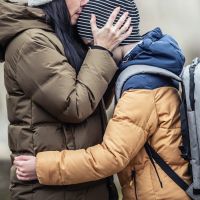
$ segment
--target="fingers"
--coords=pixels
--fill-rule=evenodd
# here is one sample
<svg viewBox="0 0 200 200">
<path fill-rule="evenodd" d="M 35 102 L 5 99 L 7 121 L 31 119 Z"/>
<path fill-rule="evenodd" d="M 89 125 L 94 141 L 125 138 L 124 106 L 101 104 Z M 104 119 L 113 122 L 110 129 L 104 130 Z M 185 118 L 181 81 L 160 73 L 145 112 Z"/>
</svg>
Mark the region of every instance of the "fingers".
<svg viewBox="0 0 200 200">
<path fill-rule="evenodd" d="M 34 156 L 29 156 L 21 155 L 23 156 L 19 156 L 15 157 L 14 162 L 13 162 L 16 167 L 23 167 L 27 161 L 28 161 Z"/>
<path fill-rule="evenodd" d="M 16 174 L 18 179 L 24 181 L 28 181 L 37 179 L 37 177 L 35 167 L 36 158 L 33 156 L 29 156 L 24 155 L 16 157 L 15 158 L 14 162 L 13 162 L 16 168 Z"/>
<path fill-rule="evenodd" d="M 20 168 L 17 168 L 16 171 L 16 175 L 19 180 L 26 181 L 31 180 L 31 177 L 24 171 Z"/>
<path fill-rule="evenodd" d="M 118 8 L 114 10 L 109 19 L 107 25 L 107 29 L 108 27 L 110 31 L 110 32 L 116 40 L 116 41 L 121 42 L 129 36 L 132 32 L 132 28 L 130 28 L 131 22 L 131 17 L 128 18 L 129 13 L 127 12 L 124 13 L 120 18 L 115 25 L 114 27 L 113 24 L 118 14 L 119 14 L 120 8 Z M 108 26 L 109 24 L 111 26 L 109 27 Z"/>
<path fill-rule="evenodd" d="M 32 156 L 20 155 L 22 156 L 19 156 L 15 157 L 15 160 L 18 161 L 25 161 L 29 160 Z"/>
<path fill-rule="evenodd" d="M 17 176 L 24 177 L 26 177 L 28 175 L 22 170 L 19 169 L 21 168 L 17 168 L 16 172 Z"/>
<path fill-rule="evenodd" d="M 133 30 L 133 27 L 129 27 L 128 31 L 121 35 L 121 38 L 120 36 L 119 41 L 120 43 L 124 40 L 130 36 Z"/>
<path fill-rule="evenodd" d="M 14 164 L 16 168 L 16 174 L 22 177 L 25 177 L 26 175 L 26 171 L 24 167 L 25 164 L 24 161 L 14 161 Z"/>
<path fill-rule="evenodd" d="M 113 12 L 111 14 L 105 26 L 110 27 L 112 26 L 116 18 L 120 11 L 120 7 L 116 7 L 118 8 L 115 8 Z"/>
<path fill-rule="evenodd" d="M 110 16 L 105 26 L 100 29 L 98 28 L 96 23 L 96 19 L 95 15 L 92 15 L 91 18 L 91 25 L 94 41 L 94 45 L 98 45 L 103 47 L 111 51 L 115 48 L 125 39 L 131 34 L 132 30 L 132 28 L 130 28 L 131 20 L 131 18 L 128 18 L 128 12 L 124 13 L 120 18 L 114 26 L 113 24 L 116 18 L 119 13 L 120 9 L 120 7 L 119 7 L 115 9 L 114 10 Z"/>
<path fill-rule="evenodd" d="M 23 161 L 18 160 L 14 160 L 14 162 L 13 162 L 16 167 L 23 167 Z"/>
<path fill-rule="evenodd" d="M 129 30 L 131 22 L 131 17 L 129 17 L 125 23 L 121 28 L 120 30 L 120 34 L 124 34 L 127 30 Z"/>
<path fill-rule="evenodd" d="M 21 181 L 28 181 L 35 180 L 38 179 L 34 176 L 25 175 L 21 176 L 22 175 L 18 173 L 16 174 L 18 179 Z"/>
<path fill-rule="evenodd" d="M 31 178 L 27 177 L 22 177 L 17 175 L 17 179 L 23 181 L 28 181 L 33 180 Z"/>
<path fill-rule="evenodd" d="M 16 171 L 16 175 L 19 180 L 24 181 L 36 180 L 37 179 L 37 175 L 34 173 L 27 172 L 24 170 L 20 168 L 17 168 Z"/>
<path fill-rule="evenodd" d="M 122 27 L 125 22 L 127 18 L 129 13 L 127 12 L 125 12 L 120 18 L 117 22 L 115 26 L 115 29 L 118 30 Z"/>
<path fill-rule="evenodd" d="M 91 23 L 91 28 L 93 35 L 97 32 L 98 28 L 97 27 L 96 21 L 96 17 L 93 13 L 91 16 L 90 25 Z"/>
</svg>

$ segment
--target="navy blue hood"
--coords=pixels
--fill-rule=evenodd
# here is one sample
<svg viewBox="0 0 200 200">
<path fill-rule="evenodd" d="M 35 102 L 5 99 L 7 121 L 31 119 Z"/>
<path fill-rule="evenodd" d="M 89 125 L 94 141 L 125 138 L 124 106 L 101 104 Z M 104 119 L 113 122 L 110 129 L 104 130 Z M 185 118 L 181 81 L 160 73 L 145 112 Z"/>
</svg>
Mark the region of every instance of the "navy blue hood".
<svg viewBox="0 0 200 200">
<path fill-rule="evenodd" d="M 143 36 L 143 41 L 139 44 L 124 58 L 119 66 L 119 70 L 123 70 L 130 65 L 150 65 L 168 70 L 176 74 L 176 75 L 180 75 L 182 69 L 185 62 L 185 58 L 177 42 L 169 35 L 164 35 L 159 27 L 154 29 Z"/>
<path fill-rule="evenodd" d="M 136 46 L 119 64 L 119 70 L 123 71 L 126 68 L 131 65 L 149 65 L 160 68 L 168 70 L 174 74 L 178 75 L 182 72 L 183 66 L 185 62 L 185 58 L 177 42 L 171 36 L 163 34 L 160 28 L 156 28 L 143 36 L 143 41 Z M 134 89 L 154 89 L 160 87 L 166 86 L 170 86 L 177 87 L 177 85 L 170 79 L 162 76 L 149 74 L 140 74 L 132 77 L 128 79 L 124 86 L 123 90 Z"/>
</svg>

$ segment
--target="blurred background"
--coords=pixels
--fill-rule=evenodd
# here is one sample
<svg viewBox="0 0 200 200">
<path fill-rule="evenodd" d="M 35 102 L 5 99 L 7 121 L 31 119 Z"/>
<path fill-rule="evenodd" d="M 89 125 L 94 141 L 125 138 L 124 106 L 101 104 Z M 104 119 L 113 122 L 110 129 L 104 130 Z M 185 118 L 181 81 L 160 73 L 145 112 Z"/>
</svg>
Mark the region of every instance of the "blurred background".
<svg viewBox="0 0 200 200">
<path fill-rule="evenodd" d="M 163 30 L 163 32 L 171 35 L 176 38 L 184 53 L 186 57 L 186 65 L 192 62 L 195 57 L 200 57 L 200 0 L 188 0 L 190 1 L 182 0 L 135 0 L 139 10 L 141 19 L 141 26 L 140 24 L 141 33 L 143 34 L 152 29 L 158 26 Z M 7 138 L 7 126 L 8 124 L 6 110 L 6 92 L 4 86 L 3 64 L 0 64 L 0 200 L 5 200 L 9 199 L 8 193 L 9 181 L 9 169 L 10 165 L 9 160 L 9 152 Z M 107 112 L 110 113 L 110 111 Z"/>
<path fill-rule="evenodd" d="M 141 25 L 140 27 L 141 33 L 145 33 L 150 30 L 156 27 L 161 27 L 162 31 L 175 37 L 182 49 L 186 57 L 186 64 L 191 63 L 192 59 L 196 57 L 200 56 L 200 0 L 167 0 L 168 1 L 162 0 L 135 0 L 137 6 L 139 10 L 141 19 Z"/>
</svg>

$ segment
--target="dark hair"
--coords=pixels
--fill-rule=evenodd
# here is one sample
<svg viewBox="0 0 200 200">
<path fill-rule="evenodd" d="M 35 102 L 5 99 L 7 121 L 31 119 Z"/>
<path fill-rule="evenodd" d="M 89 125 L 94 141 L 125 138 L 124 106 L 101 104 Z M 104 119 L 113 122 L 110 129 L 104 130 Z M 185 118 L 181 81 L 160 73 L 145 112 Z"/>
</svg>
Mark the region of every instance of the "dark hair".
<svg viewBox="0 0 200 200">
<path fill-rule="evenodd" d="M 69 62 L 76 70 L 78 72 L 81 66 L 84 59 L 86 50 L 85 49 L 82 41 L 78 35 L 76 29 L 76 27 L 71 25 L 70 17 L 68 9 L 65 0 L 53 0 L 53 1 L 49 3 L 39 7 L 43 9 L 43 10 L 46 15 L 47 20 L 55 31 L 55 33 L 60 40 L 64 47 L 65 56 L 66 56 Z"/>
</svg>

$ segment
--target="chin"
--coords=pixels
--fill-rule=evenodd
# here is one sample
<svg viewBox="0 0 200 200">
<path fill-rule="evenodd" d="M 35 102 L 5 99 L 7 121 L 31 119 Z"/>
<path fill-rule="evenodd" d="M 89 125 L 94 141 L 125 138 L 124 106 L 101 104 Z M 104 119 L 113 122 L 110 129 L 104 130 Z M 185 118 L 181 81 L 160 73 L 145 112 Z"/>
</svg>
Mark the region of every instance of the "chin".
<svg viewBox="0 0 200 200">
<path fill-rule="evenodd" d="M 72 25 L 76 25 L 78 20 L 78 17 L 75 16 L 71 18 L 71 23 Z"/>
<path fill-rule="evenodd" d="M 71 20 L 71 25 L 73 26 L 77 24 L 77 20 Z"/>
</svg>

